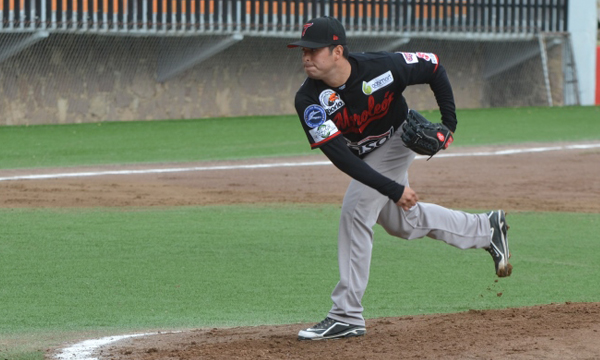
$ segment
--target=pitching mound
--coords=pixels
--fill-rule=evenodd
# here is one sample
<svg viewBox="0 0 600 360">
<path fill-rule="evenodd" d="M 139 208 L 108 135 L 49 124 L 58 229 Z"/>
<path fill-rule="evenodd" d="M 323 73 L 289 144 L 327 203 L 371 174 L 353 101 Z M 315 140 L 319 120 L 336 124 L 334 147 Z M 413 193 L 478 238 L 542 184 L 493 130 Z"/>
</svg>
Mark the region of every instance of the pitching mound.
<svg viewBox="0 0 600 360">
<path fill-rule="evenodd" d="M 458 314 L 417 316 L 379 319 L 367 321 L 367 335 L 363 337 L 320 341 L 297 341 L 296 334 L 300 328 L 314 324 L 199 330 L 174 334 L 162 334 L 127 340 L 100 350 L 96 355 L 99 359 L 132 360 L 201 359 L 376 359 L 509 359 L 597 359 L 600 353 L 600 303 L 590 304 L 565 304 L 503 310 L 473 311 Z"/>
</svg>

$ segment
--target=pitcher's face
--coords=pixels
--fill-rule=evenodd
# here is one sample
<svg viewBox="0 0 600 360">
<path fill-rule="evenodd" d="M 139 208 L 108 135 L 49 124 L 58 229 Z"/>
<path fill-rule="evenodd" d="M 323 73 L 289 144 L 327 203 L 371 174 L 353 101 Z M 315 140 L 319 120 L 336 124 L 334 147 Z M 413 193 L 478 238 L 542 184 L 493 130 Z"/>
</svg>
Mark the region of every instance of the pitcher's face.
<svg viewBox="0 0 600 360">
<path fill-rule="evenodd" d="M 302 59 L 304 70 L 308 77 L 313 79 L 322 80 L 330 76 L 332 71 L 334 71 L 336 58 L 335 52 L 331 51 L 328 47 L 323 47 L 315 49 L 306 48 L 302 48 L 303 54 Z"/>
</svg>

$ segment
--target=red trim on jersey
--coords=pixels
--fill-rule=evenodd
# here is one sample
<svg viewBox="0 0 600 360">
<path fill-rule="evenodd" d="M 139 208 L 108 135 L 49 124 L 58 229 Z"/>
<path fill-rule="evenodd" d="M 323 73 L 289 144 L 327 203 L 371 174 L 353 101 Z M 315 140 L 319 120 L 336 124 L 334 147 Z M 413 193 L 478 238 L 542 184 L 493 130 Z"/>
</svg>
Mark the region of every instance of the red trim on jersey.
<svg viewBox="0 0 600 360">
<path fill-rule="evenodd" d="M 332 139 L 342 134 L 341 133 L 339 130 L 333 134 L 319 142 L 310 144 L 312 149 L 316 148 L 326 143 Z"/>
</svg>

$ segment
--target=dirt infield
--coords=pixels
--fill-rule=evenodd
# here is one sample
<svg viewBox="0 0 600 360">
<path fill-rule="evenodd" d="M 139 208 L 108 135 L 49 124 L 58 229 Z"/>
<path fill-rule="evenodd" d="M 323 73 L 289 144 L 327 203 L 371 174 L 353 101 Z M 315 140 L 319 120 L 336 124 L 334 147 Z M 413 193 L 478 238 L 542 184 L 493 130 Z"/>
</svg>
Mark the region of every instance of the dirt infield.
<svg viewBox="0 0 600 360">
<path fill-rule="evenodd" d="M 200 330 L 178 334 L 157 335 L 123 341 L 116 346 L 110 346 L 102 350 L 99 358 L 120 360 L 129 359 L 159 360 L 174 359 L 324 359 L 460 359 L 598 359 L 600 355 L 600 304 L 591 304 L 566 304 L 503 310 L 473 311 L 458 314 L 415 316 L 367 320 L 367 333 L 366 337 L 323 341 L 297 341 L 295 335 L 302 325 Z"/>
<path fill-rule="evenodd" d="M 317 342 L 296 341 L 297 330 L 311 324 L 222 329 L 204 329 L 173 334 L 161 334 L 121 341 L 101 348 L 94 356 L 102 360 L 115 359 L 324 359 L 600 359 L 600 304 L 567 303 L 506 310 L 472 311 L 458 314 L 427 315 L 367 320 L 367 337 Z M 255 169 L 204 170 L 141 174 L 88 176 L 32 180 L 16 180 L 0 181 L 0 207 L 21 207 L 170 206 L 249 203 L 340 203 L 349 178 L 330 165 L 290 166 Z M 537 211 L 600 212 L 600 147 L 590 149 L 568 149 L 489 156 L 460 156 L 416 161 L 411 168 L 411 184 L 422 200 L 454 208 L 502 208 L 510 212 Z M 0 178 L 30 174 L 130 170 L 144 170 L 145 165 L 72 169 L 0 170 Z M 308 157 L 260 160 L 261 164 L 324 161 L 321 155 Z M 160 164 L 161 168 L 251 164 L 257 160 L 215 164 Z M 486 152 L 504 150 L 499 148 L 449 150 L 448 154 L 477 151 Z M 519 276 L 517 268 L 512 276 Z"/>
</svg>

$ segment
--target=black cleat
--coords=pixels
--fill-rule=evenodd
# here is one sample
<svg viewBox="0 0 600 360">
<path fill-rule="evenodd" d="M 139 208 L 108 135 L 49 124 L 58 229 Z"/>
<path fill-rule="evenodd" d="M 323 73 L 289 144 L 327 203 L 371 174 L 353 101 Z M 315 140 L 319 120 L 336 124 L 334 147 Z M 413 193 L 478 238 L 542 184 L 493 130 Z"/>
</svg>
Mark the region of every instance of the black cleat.
<svg viewBox="0 0 600 360">
<path fill-rule="evenodd" d="M 298 335 L 298 340 L 317 340 L 341 338 L 347 337 L 362 336 L 366 334 L 366 328 L 363 326 L 353 325 L 332 319 L 328 317 L 321 322 L 310 328 L 300 331 Z"/>
<path fill-rule="evenodd" d="M 498 277 L 506 277 L 511 275 L 512 270 L 512 266 L 509 262 L 510 254 L 508 246 L 507 233 L 509 227 L 506 223 L 504 210 L 495 210 L 497 211 L 492 211 L 487 214 L 490 222 L 491 232 L 491 242 L 490 247 L 486 249 L 491 255 L 495 263 L 496 273 Z"/>
</svg>

